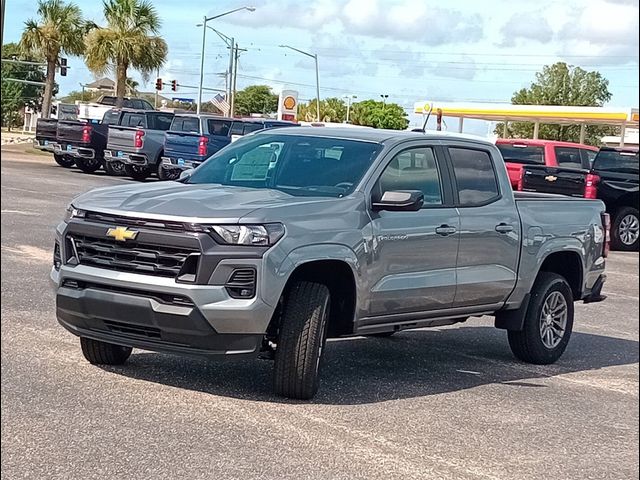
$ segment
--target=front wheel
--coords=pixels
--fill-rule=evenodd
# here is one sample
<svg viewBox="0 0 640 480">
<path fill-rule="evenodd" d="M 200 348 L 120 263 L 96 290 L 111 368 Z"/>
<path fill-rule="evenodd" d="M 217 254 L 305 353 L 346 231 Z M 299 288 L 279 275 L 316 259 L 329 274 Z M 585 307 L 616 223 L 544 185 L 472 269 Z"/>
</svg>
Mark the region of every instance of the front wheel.
<svg viewBox="0 0 640 480">
<path fill-rule="evenodd" d="M 563 276 L 548 272 L 541 272 L 536 280 L 531 293 L 523 330 L 519 331 L 508 331 L 508 341 L 514 356 L 528 363 L 539 364 L 550 364 L 559 359 L 564 352 L 571 336 L 574 318 L 574 307 L 572 289 Z"/>
<path fill-rule="evenodd" d="M 54 159 L 56 163 L 62 167 L 66 168 L 70 168 L 74 166 L 75 162 L 73 158 L 60 154 L 54 154 Z"/>
<path fill-rule="evenodd" d="M 83 337 L 80 338 L 81 348 L 85 359 L 92 364 L 101 365 L 121 365 L 128 359 L 132 352 L 132 348 L 99 341 Z"/>
<path fill-rule="evenodd" d="M 286 298 L 283 311 L 282 324 L 278 338 L 275 356 L 274 379 L 274 390 L 277 395 L 297 399 L 311 399 L 317 391 L 319 384 L 319 372 L 327 331 L 330 300 L 330 291 L 325 285 L 313 282 L 299 281 L 292 286 Z"/>
<path fill-rule="evenodd" d="M 612 247 L 617 250 L 626 251 L 638 251 L 640 232 L 640 223 L 638 210 L 632 207 L 624 207 L 619 210 L 616 215 L 613 222 L 611 234 L 612 238 Z"/>
<path fill-rule="evenodd" d="M 85 173 L 93 173 L 97 171 L 102 165 L 102 161 L 98 158 L 86 159 L 88 158 L 76 158 L 75 162 L 79 169 Z"/>
<path fill-rule="evenodd" d="M 142 165 L 125 165 L 124 170 L 126 175 L 138 181 L 142 181 L 146 179 L 151 173 L 150 167 Z"/>
<path fill-rule="evenodd" d="M 177 180 L 180 176 L 181 171 L 179 169 L 165 168 L 161 162 L 158 166 L 157 176 L 161 180 Z"/>
</svg>

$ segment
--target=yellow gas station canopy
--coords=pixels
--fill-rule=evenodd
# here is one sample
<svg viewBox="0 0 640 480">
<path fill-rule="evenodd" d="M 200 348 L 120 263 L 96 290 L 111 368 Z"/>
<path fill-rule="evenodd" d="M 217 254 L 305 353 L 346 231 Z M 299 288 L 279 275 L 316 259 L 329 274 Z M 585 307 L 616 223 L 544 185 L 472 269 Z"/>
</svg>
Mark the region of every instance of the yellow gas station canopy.
<svg viewBox="0 0 640 480">
<path fill-rule="evenodd" d="M 414 103 L 414 113 L 437 115 L 440 109 L 443 116 L 450 117 L 476 119 L 490 121 L 519 121 L 539 123 L 562 124 L 589 124 L 624 125 L 628 127 L 638 127 L 639 121 L 639 112 L 637 108 L 583 107 L 542 105 L 520 105 L 476 103 L 455 103 L 422 101 Z"/>
</svg>

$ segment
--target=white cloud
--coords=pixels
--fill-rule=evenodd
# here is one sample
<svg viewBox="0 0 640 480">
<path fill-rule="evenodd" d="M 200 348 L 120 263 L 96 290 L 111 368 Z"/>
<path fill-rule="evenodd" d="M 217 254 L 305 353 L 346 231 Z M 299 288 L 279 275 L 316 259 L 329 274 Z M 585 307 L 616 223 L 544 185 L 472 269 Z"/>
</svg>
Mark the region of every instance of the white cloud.
<svg viewBox="0 0 640 480">
<path fill-rule="evenodd" d="M 534 41 L 544 43 L 550 42 L 553 38 L 554 32 L 549 22 L 545 17 L 543 12 L 518 12 L 513 14 L 500 30 L 500 33 L 502 37 L 501 46 L 512 47 L 523 41 Z"/>
<path fill-rule="evenodd" d="M 337 24 L 344 33 L 376 38 L 386 38 L 419 42 L 431 46 L 452 43 L 461 43 L 478 40 L 483 36 L 483 21 L 479 15 L 468 12 L 429 6 L 425 0 L 396 0 L 392 2 L 384 0 L 318 0 L 312 4 L 298 3 L 291 0 L 286 3 L 263 0 L 257 3 L 255 13 L 243 12 L 225 17 L 221 21 L 257 28 L 286 27 L 308 30 L 312 28 L 316 33 L 326 30 L 330 25 Z"/>
</svg>

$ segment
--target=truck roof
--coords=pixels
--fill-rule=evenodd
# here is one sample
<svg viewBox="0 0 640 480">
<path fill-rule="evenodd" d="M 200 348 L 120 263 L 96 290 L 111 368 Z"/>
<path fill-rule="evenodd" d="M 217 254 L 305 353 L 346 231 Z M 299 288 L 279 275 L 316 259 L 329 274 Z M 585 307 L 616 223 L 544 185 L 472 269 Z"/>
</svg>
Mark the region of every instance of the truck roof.
<svg viewBox="0 0 640 480">
<path fill-rule="evenodd" d="M 358 128 L 314 127 L 301 126 L 294 129 L 278 129 L 278 135 L 291 135 L 321 137 L 335 138 L 351 140 L 356 140 L 380 143 L 399 141 L 427 139 L 432 140 L 460 140 L 471 141 L 488 145 L 493 145 L 493 142 L 485 138 L 477 136 L 457 133 L 432 131 L 420 132 L 405 131 L 381 129 L 375 129 L 366 127 Z M 257 135 L 272 134 L 271 130 L 256 132 Z"/>
<path fill-rule="evenodd" d="M 514 144 L 516 143 L 524 145 L 539 146 L 549 145 L 553 146 L 576 147 L 590 149 L 596 151 L 598 150 L 598 147 L 572 142 L 558 141 L 554 140 L 538 139 L 520 139 L 516 138 L 510 139 L 500 138 L 496 140 L 496 144 Z"/>
</svg>

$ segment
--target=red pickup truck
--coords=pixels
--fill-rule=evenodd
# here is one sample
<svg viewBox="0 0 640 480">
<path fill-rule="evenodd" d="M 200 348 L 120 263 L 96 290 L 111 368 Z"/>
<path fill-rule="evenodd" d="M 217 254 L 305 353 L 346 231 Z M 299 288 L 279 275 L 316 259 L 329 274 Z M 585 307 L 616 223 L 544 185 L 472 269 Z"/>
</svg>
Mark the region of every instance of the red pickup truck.
<svg viewBox="0 0 640 480">
<path fill-rule="evenodd" d="M 506 164 L 511 184 L 514 190 L 517 190 L 524 165 L 540 165 L 552 167 L 560 167 L 580 169 L 589 169 L 599 149 L 592 146 L 576 143 L 547 140 L 519 139 L 497 139 L 496 144 L 501 152 Z"/>
</svg>

